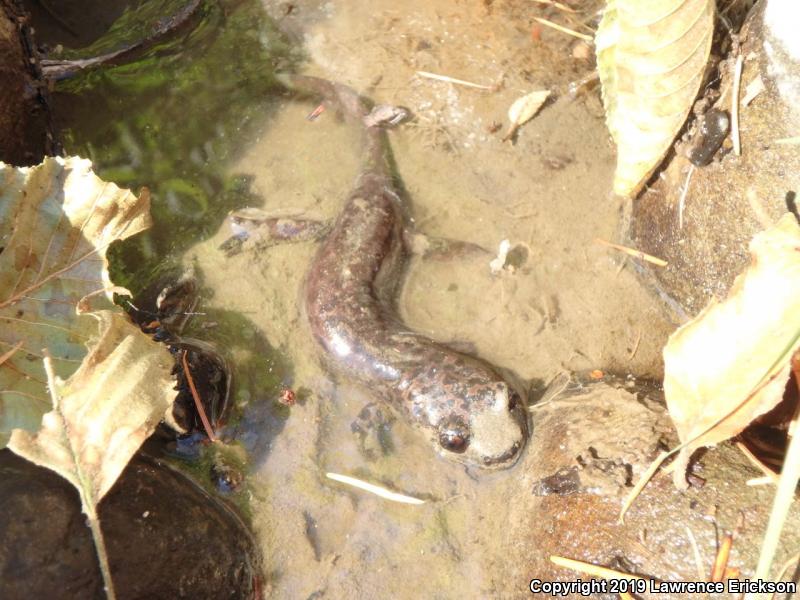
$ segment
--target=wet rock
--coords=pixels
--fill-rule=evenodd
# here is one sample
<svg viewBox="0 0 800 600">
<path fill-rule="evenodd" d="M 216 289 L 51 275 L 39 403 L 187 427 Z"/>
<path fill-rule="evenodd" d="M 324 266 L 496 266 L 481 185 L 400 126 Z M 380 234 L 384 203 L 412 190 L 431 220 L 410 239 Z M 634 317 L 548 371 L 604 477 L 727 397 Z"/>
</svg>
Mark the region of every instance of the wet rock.
<svg viewBox="0 0 800 600">
<path fill-rule="evenodd" d="M 749 262 L 748 244 L 753 235 L 786 212 L 800 186 L 800 153 L 797 145 L 778 143 L 779 139 L 795 137 L 800 129 L 800 85 L 800 56 L 792 55 L 785 39 L 779 39 L 774 27 L 765 24 L 766 1 L 756 5 L 740 35 L 743 43 L 739 52 L 744 58 L 740 97 L 744 97 L 746 87 L 760 75 L 766 88 L 746 106 L 740 106 L 739 122 L 742 152 L 741 156 L 734 155 L 729 137 L 708 166 L 693 166 L 686 155 L 695 156 L 697 151 L 689 141 L 677 144 L 674 159 L 653 186 L 634 202 L 630 229 L 631 245 L 669 261 L 666 268 L 647 268 L 649 278 L 677 307 L 690 315 L 696 313 L 713 297 L 724 298 L 735 277 Z M 730 112 L 732 75 L 735 59 L 734 55 L 724 63 L 720 97 L 713 110 Z M 767 12 L 767 23 L 776 20 Z M 704 163 L 710 157 L 701 152 Z"/>
<path fill-rule="evenodd" d="M 519 471 L 529 496 L 517 499 L 508 520 L 516 531 L 525 531 L 525 536 L 507 536 L 506 556 L 526 557 L 513 568 L 512 581 L 526 582 L 535 577 L 544 580 L 572 581 L 585 576 L 557 567 L 548 559 L 553 554 L 665 580 L 695 581 L 699 576 L 687 528 L 697 540 L 706 579 L 709 575 L 719 536 L 734 529 L 743 518 L 743 525 L 736 534 L 730 566 L 740 568 L 743 575 L 752 577 L 771 505 L 772 488 L 746 486 L 746 480 L 761 475 L 732 444 L 723 444 L 696 459 L 694 474 L 706 483 L 683 492 L 675 489 L 669 475 L 659 474 L 646 487 L 627 514 L 623 525 L 616 522 L 623 501 L 645 469 L 662 449 L 676 445 L 671 424 L 656 390 L 625 380 L 587 383 L 573 381 L 561 394 L 533 411 L 534 435 Z M 786 527 L 776 564 L 781 564 L 800 542 L 800 509 L 795 506 Z M 599 598 L 616 596 L 592 595 Z"/>
<path fill-rule="evenodd" d="M 171 599 L 175 598 L 212 599 L 247 599 L 259 597 L 260 556 L 244 523 L 232 509 L 212 497 L 181 474 L 153 459 L 137 455 L 100 505 L 100 518 L 105 537 L 118 599 Z M 0 454 L 0 598 L 40 598 L 79 599 L 104 598 L 103 586 L 89 529 L 81 512 L 77 493 L 70 484 L 49 470 L 35 466 L 4 449 Z"/>
<path fill-rule="evenodd" d="M 18 5 L 10 0 L 0 0 L 0 161 L 16 165 L 31 165 L 40 162 L 44 155 L 53 151 L 49 112 L 45 103 L 47 90 L 36 63 L 31 61 L 32 41 L 30 28 L 24 23 L 25 15 Z"/>
</svg>

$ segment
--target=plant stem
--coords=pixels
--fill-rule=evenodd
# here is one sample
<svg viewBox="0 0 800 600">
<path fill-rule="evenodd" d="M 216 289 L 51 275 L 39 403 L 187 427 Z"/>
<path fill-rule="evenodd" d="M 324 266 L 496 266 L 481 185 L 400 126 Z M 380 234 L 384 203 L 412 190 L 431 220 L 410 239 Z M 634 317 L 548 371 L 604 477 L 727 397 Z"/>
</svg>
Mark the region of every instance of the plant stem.
<svg viewBox="0 0 800 600">
<path fill-rule="evenodd" d="M 116 596 L 111 575 L 105 543 L 95 505 L 91 501 L 89 498 L 82 498 L 82 503 L 92 535 L 104 583 L 104 587 L 107 600 L 116 600 Z"/>
</svg>

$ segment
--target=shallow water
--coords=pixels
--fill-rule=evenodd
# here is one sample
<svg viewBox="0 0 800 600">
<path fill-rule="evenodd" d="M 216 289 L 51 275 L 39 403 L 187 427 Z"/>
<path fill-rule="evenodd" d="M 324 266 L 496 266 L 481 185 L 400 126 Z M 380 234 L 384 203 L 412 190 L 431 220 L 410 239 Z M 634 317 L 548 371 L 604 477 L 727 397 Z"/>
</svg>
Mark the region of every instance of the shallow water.
<svg viewBox="0 0 800 600">
<path fill-rule="evenodd" d="M 470 241 L 496 252 L 502 239 L 523 247 L 527 256 L 517 270 L 491 274 L 488 256 L 411 261 L 399 303 L 402 318 L 413 328 L 443 342 L 470 342 L 482 357 L 530 382 L 536 395 L 558 372 L 593 369 L 658 376 L 660 348 L 674 324 L 634 276 L 632 266 L 593 239 L 615 239 L 622 207 L 610 192 L 614 158 L 596 92 L 573 100 L 566 95 L 567 84 L 589 73 L 593 63 L 571 57 L 574 39 L 545 30 L 536 44 L 529 33 L 531 16 L 547 14 L 528 1 L 465 3 L 440 0 L 378 1 L 366 5 L 334 1 L 266 2 L 264 7 L 282 33 L 251 2 L 212 5 L 201 27 L 177 41 L 183 48 L 135 65 L 80 79 L 60 96 L 68 151 L 88 153 L 104 176 L 129 186 L 149 185 L 154 193 L 155 228 L 145 238 L 118 251 L 118 264 L 126 285 L 134 288 L 177 266 L 195 269 L 203 288 L 203 311 L 191 335 L 213 339 L 229 354 L 235 369 L 235 395 L 244 417 L 228 431 L 250 453 L 249 502 L 269 570 L 269 589 L 278 597 L 420 597 L 481 597 L 523 595 L 528 583 L 509 577 L 524 556 L 509 556 L 509 547 L 529 553 L 536 543 L 509 522 L 510 507 L 530 497 L 518 475 L 537 460 L 527 453 L 513 469 L 486 475 L 438 458 L 426 440 L 364 390 L 329 375 L 319 362 L 298 305 L 303 278 L 316 247 L 313 243 L 289 244 L 227 258 L 217 248 L 231 232 L 220 229 L 226 211 L 246 204 L 275 212 L 299 210 L 318 218 L 334 218 L 358 171 L 358 135 L 328 111 L 312 124 L 304 118 L 315 105 L 276 93 L 265 64 L 291 68 L 297 58 L 285 43 L 292 38 L 308 55 L 300 70 L 347 83 L 376 100 L 409 106 L 417 120 L 389 134 L 398 170 L 408 195 L 416 231 L 431 236 Z M 518 96 L 536 89 L 553 89 L 556 99 L 520 131 L 515 145 L 501 142 L 503 132 L 488 132 Z M 327 471 L 351 474 L 427 500 L 421 507 L 394 504 L 325 479 Z M 432 71 L 490 86 L 503 82 L 497 91 L 483 91 L 420 78 L 416 70 Z M 289 410 L 276 403 L 282 385 L 297 389 L 301 401 Z M 201 329 L 202 321 L 219 323 L 215 329 Z"/>
</svg>

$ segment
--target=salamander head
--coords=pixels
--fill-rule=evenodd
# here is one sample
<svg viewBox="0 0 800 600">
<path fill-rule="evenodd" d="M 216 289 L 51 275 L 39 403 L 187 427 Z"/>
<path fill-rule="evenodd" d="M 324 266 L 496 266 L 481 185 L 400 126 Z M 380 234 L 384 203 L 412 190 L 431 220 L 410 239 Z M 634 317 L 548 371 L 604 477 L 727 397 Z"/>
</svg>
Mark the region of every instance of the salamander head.
<svg viewBox="0 0 800 600">
<path fill-rule="evenodd" d="M 456 411 L 443 417 L 437 428 L 438 442 L 443 455 L 481 468 L 498 469 L 510 467 L 517 461 L 526 442 L 528 431 L 525 404 L 518 393 L 502 380 L 490 386 L 483 386 L 463 404 L 469 409 L 465 411 Z"/>
</svg>

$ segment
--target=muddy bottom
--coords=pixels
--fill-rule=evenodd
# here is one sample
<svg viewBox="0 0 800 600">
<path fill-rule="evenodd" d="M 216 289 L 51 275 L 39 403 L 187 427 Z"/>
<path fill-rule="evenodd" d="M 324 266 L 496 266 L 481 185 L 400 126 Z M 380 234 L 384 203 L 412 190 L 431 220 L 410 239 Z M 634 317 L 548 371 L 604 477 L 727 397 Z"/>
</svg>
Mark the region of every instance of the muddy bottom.
<svg viewBox="0 0 800 600">
<path fill-rule="evenodd" d="M 402 317 L 410 327 L 445 342 L 471 343 L 482 357 L 521 376 L 539 391 L 559 372 L 598 369 L 658 378 L 661 366 L 660 350 L 675 323 L 638 282 L 627 260 L 593 240 L 615 240 L 621 208 L 610 194 L 614 157 L 596 92 L 571 100 L 566 86 L 594 68 L 591 61 L 572 57 L 575 39 L 546 29 L 538 42 L 531 38 L 532 16 L 559 17 L 530 2 L 467 3 L 413 0 L 401 4 L 380 0 L 367 5 L 336 0 L 329 2 L 266 3 L 271 15 L 304 45 L 309 57 L 304 71 L 349 84 L 377 101 L 407 105 L 417 119 L 389 134 L 398 170 L 408 196 L 417 233 L 469 241 L 496 252 L 503 239 L 517 247 L 516 268 L 492 274 L 487 256 L 411 261 L 399 303 Z M 254 460 L 249 478 L 255 527 L 263 548 L 272 595 L 291 598 L 328 597 L 466 598 L 525 595 L 529 581 L 519 578 L 537 545 L 510 517 L 530 500 L 531 489 L 521 476 L 537 459 L 526 452 L 515 468 L 487 475 L 439 458 L 424 438 L 363 389 L 333 377 L 320 365 L 300 308 L 301 282 L 317 247 L 312 243 L 285 245 L 227 258 L 216 248 L 231 232 L 222 231 L 188 251 L 183 261 L 201 273 L 207 310 L 237 313 L 244 319 L 243 340 L 256 339 L 284 356 L 282 369 L 250 348 L 246 367 L 239 363 L 237 398 L 247 408 L 237 434 Z M 329 111 L 312 123 L 305 118 L 315 104 L 286 97 L 267 123 L 252 125 L 255 142 L 245 148 L 230 173 L 249 175 L 263 210 L 334 219 L 346 199 L 358 170 L 359 136 Z M 516 98 L 535 89 L 553 89 L 556 99 L 520 131 L 515 144 L 502 141 L 503 131 L 490 133 Z M 350 474 L 425 500 L 423 505 L 395 504 L 328 480 L 325 472 Z M 290 409 L 264 412 L 263 406 L 277 406 L 277 388 L 254 385 L 270 368 L 282 384 L 299 391 L 300 402 Z M 415 71 L 431 71 L 499 89 L 485 91 L 422 78 Z"/>
</svg>

